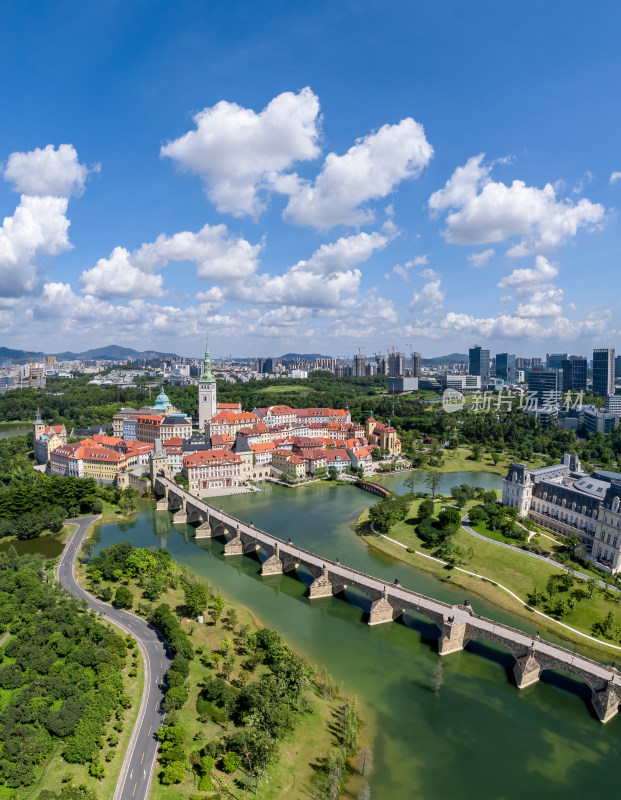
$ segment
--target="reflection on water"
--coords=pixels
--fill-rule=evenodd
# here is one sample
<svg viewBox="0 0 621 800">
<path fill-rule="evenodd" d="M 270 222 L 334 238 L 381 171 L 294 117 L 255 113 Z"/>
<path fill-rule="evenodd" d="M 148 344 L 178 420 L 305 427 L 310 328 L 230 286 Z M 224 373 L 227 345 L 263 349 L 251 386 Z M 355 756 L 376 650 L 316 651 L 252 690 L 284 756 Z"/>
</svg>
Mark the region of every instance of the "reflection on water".
<svg viewBox="0 0 621 800">
<path fill-rule="evenodd" d="M 36 538 L 24 540 L 13 539 L 9 540 L 0 540 L 0 551 L 7 551 L 12 545 L 19 555 L 38 553 L 43 555 L 47 558 L 52 559 L 57 557 L 62 553 L 63 545 L 60 536 L 44 535 Z"/>
<path fill-rule="evenodd" d="M 166 546 L 177 560 L 190 566 L 229 599 L 250 608 L 264 624 L 278 629 L 291 645 L 316 664 L 325 664 L 335 679 L 360 700 L 374 739 L 375 769 L 371 781 L 373 797 L 382 800 L 441 800 L 445 798 L 521 800 L 564 800 L 607 793 L 616 788 L 616 757 L 621 729 L 620 716 L 604 726 L 594 720 L 582 700 L 562 686 L 542 682 L 519 692 L 510 678 L 510 658 L 492 645 L 474 643 L 473 648 L 444 658 L 444 683 L 437 694 L 431 689 L 438 659 L 433 638 L 437 633 L 427 619 L 410 614 L 402 623 L 368 627 L 362 607 L 333 598 L 309 602 L 303 582 L 287 575 L 261 579 L 259 561 L 246 557 L 224 558 L 222 541 L 192 539 L 192 526 L 172 526 L 169 512 L 156 512 L 153 503 L 142 502 L 140 513 L 133 522 L 101 526 L 97 550 L 119 541 L 130 541 L 137 546 Z M 294 543 L 389 580 L 397 577 L 407 586 L 451 602 L 463 600 L 462 592 L 370 548 L 352 532 L 352 520 L 376 499 L 352 487 L 311 486 L 297 491 L 268 485 L 260 495 L 241 495 L 216 501 L 226 510 Z M 526 629 L 528 625 L 477 599 L 474 610 Z M 307 797 L 301 786 L 297 797 Z"/>
<path fill-rule="evenodd" d="M 0 439 L 4 439 L 11 438 L 15 436 L 22 436 L 26 435 L 32 431 L 32 426 L 28 426 L 26 427 L 23 426 L 19 427 L 0 427 Z"/>
<path fill-rule="evenodd" d="M 502 489 L 502 476 L 492 473 L 480 471 L 461 471 L 463 472 L 443 473 L 441 482 L 437 492 L 441 494 L 449 494 L 452 487 L 466 484 L 487 490 L 494 489 Z M 378 478 L 378 482 L 390 490 L 400 494 L 410 491 L 405 485 L 405 480 L 410 478 L 414 473 L 415 481 L 414 491 L 429 492 L 429 488 L 426 484 L 427 472 L 423 470 L 415 470 L 389 474 Z"/>
</svg>

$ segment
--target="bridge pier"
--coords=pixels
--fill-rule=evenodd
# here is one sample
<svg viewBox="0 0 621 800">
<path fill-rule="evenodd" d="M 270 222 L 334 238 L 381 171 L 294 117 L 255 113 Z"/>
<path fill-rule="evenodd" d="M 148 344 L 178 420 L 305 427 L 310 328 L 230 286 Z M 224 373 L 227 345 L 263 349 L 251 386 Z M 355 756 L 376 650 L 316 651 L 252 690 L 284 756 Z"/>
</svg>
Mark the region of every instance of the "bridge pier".
<svg viewBox="0 0 621 800">
<path fill-rule="evenodd" d="M 608 681 L 606 687 L 598 691 L 593 691 L 591 701 L 599 719 L 603 723 L 607 722 L 618 713 L 619 707 L 619 697 L 613 686 L 612 681 Z"/>
<path fill-rule="evenodd" d="M 520 690 L 539 681 L 541 670 L 541 666 L 537 661 L 535 657 L 534 651 L 531 647 L 526 654 L 516 659 L 513 671 L 517 686 Z"/>
<path fill-rule="evenodd" d="M 466 623 L 456 623 L 454 617 L 451 616 L 443 618 L 441 629 L 440 637 L 438 641 L 438 653 L 443 656 L 463 649 L 465 641 L 466 629 Z"/>
<path fill-rule="evenodd" d="M 283 574 L 284 570 L 282 561 L 280 557 L 280 553 L 278 545 L 276 544 L 272 555 L 262 563 L 261 572 L 262 576 L 277 575 Z"/>
<path fill-rule="evenodd" d="M 207 511 L 204 519 L 199 526 L 197 526 L 195 533 L 195 538 L 212 538 L 213 535 L 209 511 Z"/>
<path fill-rule="evenodd" d="M 394 621 L 401 613 L 391 605 L 387 598 L 387 592 L 385 588 L 383 595 L 372 603 L 368 623 L 370 625 L 375 625 Z"/>
<path fill-rule="evenodd" d="M 225 544 L 223 554 L 224 556 L 235 555 L 242 555 L 254 552 L 256 552 L 257 546 L 257 541 L 242 535 L 238 525 L 234 538 Z"/>
<path fill-rule="evenodd" d="M 174 523 L 186 523 L 188 519 L 187 509 L 185 497 L 180 500 L 182 506 L 174 513 L 172 521 L 174 525 Z"/>
<path fill-rule="evenodd" d="M 168 499 L 166 495 L 162 498 L 157 500 L 156 506 L 156 510 L 163 510 L 167 511 L 168 509 Z"/>
<path fill-rule="evenodd" d="M 321 575 L 315 578 L 309 589 L 309 598 L 314 599 L 324 597 L 331 597 L 334 593 L 334 588 L 331 581 L 330 581 L 327 568 L 324 565 Z"/>
</svg>

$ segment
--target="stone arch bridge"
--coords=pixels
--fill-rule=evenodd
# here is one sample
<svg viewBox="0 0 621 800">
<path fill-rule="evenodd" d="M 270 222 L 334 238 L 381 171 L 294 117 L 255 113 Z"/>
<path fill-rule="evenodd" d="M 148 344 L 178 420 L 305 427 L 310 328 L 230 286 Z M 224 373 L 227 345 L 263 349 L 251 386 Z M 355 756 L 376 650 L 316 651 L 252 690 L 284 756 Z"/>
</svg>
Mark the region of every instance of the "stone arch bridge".
<svg viewBox="0 0 621 800">
<path fill-rule="evenodd" d="M 157 509 L 174 511 L 173 523 L 197 522 L 196 538 L 225 537 L 224 556 L 254 554 L 261 549 L 267 557 L 262 563 L 262 576 L 275 575 L 295 571 L 301 567 L 313 577 L 308 594 L 311 599 L 332 596 L 350 587 L 361 592 L 372 602 L 368 622 L 373 625 L 394 621 L 407 612 L 421 613 L 439 628 L 438 653 L 443 656 L 461 650 L 472 640 L 488 640 L 501 645 L 511 653 L 515 660 L 513 671 L 518 688 L 524 688 L 538 681 L 542 672 L 549 669 L 566 671 L 583 680 L 590 687 L 592 705 L 599 719 L 605 723 L 617 713 L 621 699 L 621 674 L 617 670 L 541 639 L 475 614 L 469 604 L 451 605 L 404 588 L 397 581 L 391 584 L 323 558 L 267 533 L 211 506 L 165 477 L 155 475 L 152 486 L 158 498 Z"/>
</svg>

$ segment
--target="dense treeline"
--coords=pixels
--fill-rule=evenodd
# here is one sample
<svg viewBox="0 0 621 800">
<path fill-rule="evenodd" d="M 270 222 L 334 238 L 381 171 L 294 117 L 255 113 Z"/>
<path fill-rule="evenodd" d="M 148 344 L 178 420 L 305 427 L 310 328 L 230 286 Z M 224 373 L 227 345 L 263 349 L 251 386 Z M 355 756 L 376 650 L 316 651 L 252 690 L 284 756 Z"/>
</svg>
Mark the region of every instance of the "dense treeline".
<svg viewBox="0 0 621 800">
<path fill-rule="evenodd" d="M 98 621 L 94 614 L 86 613 L 78 601 L 44 578 L 42 556 L 18 556 L 11 547 L 7 552 L 0 553 L 0 628 L 11 635 L 3 649 L 0 670 L 0 689 L 4 690 L 4 705 L 0 718 L 0 783 L 12 788 L 32 785 L 37 776 L 37 770 L 60 745 L 65 761 L 77 763 L 96 762 L 102 746 L 107 722 L 119 704 L 127 704 L 122 676 L 127 650 L 125 641 Z"/>
<path fill-rule="evenodd" d="M 50 477 L 36 473 L 32 483 L 23 482 L 16 485 L 12 484 L 0 489 L 0 520 L 9 520 L 12 525 L 18 525 L 20 516 L 30 514 L 44 515 L 57 508 L 61 518 L 82 513 L 101 513 L 102 506 L 98 488 L 93 478 L 83 478 L 54 476 Z"/>
<path fill-rule="evenodd" d="M 60 532 L 64 519 L 83 513 L 100 513 L 103 507 L 102 498 L 119 505 L 125 497 L 113 486 L 98 487 L 92 479 L 49 477 L 34 469 L 29 460 L 32 447 L 32 436 L 24 436 L 0 440 L 0 537 L 14 535 L 21 539 L 33 538 L 46 530 Z"/>
<path fill-rule="evenodd" d="M 175 562 L 167 551 L 135 548 L 129 543 L 118 543 L 104 550 L 89 561 L 86 569 L 91 589 L 104 599 L 111 599 L 114 587 L 138 589 L 145 600 L 155 600 L 172 588 L 182 589 L 184 601 L 177 605 L 162 602 L 155 607 L 150 603 L 136 602 L 136 610 L 147 617 L 166 637 L 174 657 L 166 675 L 167 691 L 163 706 L 167 712 L 166 723 L 156 732 L 161 742 L 159 781 L 166 785 L 182 784 L 190 771 L 200 791 L 215 790 L 222 775 L 238 773 L 255 794 L 268 766 L 278 760 L 283 739 L 302 726 L 306 717 L 314 711 L 312 681 L 317 690 L 334 698 L 335 686 L 327 674 L 318 679 L 310 666 L 287 646 L 277 632 L 264 628 L 252 634 L 248 625 L 239 625 L 235 608 L 226 608 L 225 601 Z M 324 760 L 318 772 L 315 798 L 336 798 L 349 773 L 348 759 L 356 752 L 360 720 L 354 702 L 344 701 L 337 714 L 336 733 L 337 745 Z M 226 633 L 216 648 L 194 647 L 181 622 L 183 618 L 195 619 L 203 615 L 209 616 L 213 629 L 220 622 Z M 207 741 L 202 734 L 191 739 L 187 728 L 189 718 L 197 715 L 200 722 L 221 732 Z M 188 696 L 196 684 L 197 666 L 200 675 L 195 709 L 189 709 Z"/>
</svg>

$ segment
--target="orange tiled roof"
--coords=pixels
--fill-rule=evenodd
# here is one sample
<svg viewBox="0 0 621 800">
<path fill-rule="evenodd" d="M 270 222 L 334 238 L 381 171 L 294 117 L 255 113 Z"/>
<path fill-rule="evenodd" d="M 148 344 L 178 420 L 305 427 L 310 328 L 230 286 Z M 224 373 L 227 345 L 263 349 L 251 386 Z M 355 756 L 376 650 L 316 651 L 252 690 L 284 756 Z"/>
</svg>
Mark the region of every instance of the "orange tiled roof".
<svg viewBox="0 0 621 800">
<path fill-rule="evenodd" d="M 211 465 L 218 462 L 241 463 L 241 458 L 225 449 L 201 451 L 188 455 L 183 458 L 183 462 L 184 466 L 191 467 L 199 466 L 203 464 Z"/>
</svg>

